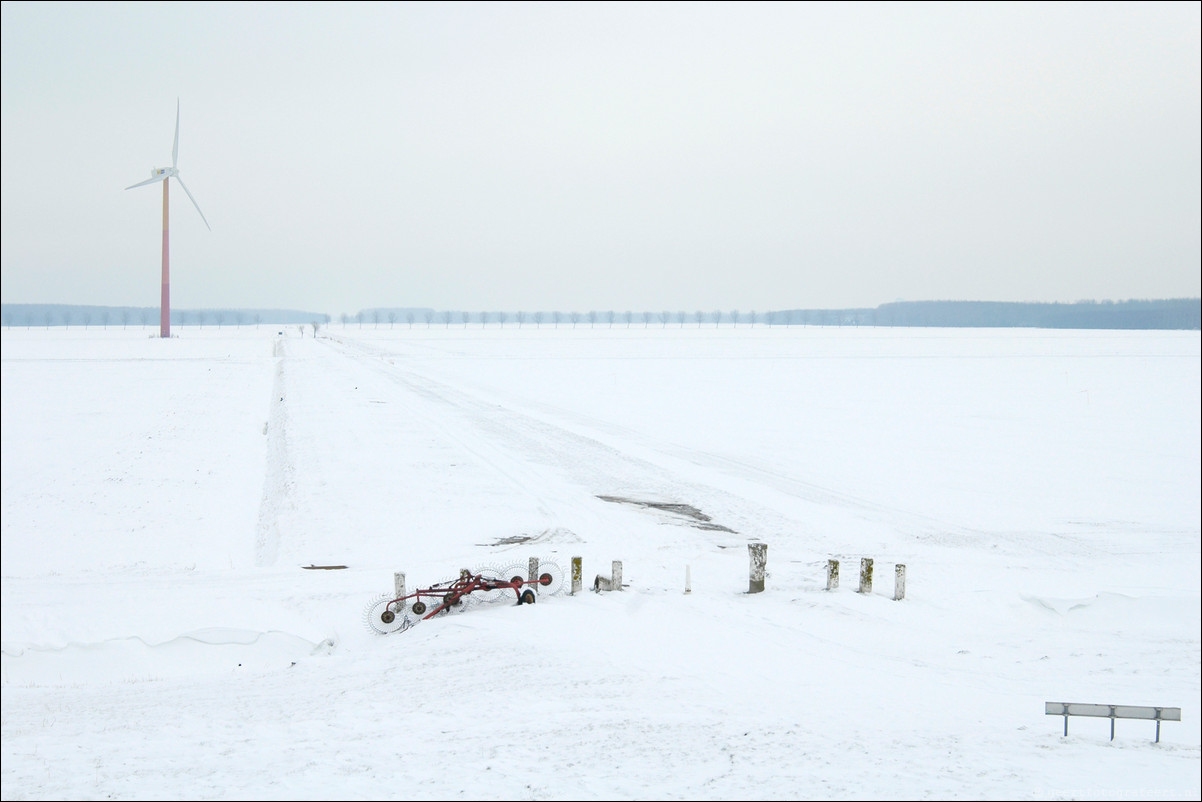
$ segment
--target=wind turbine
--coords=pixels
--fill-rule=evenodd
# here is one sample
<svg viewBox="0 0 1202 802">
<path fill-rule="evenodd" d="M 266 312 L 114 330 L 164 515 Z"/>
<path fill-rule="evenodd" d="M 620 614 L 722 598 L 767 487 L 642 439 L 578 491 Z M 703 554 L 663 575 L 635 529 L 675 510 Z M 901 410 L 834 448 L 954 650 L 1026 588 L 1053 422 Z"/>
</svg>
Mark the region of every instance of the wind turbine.
<svg viewBox="0 0 1202 802">
<path fill-rule="evenodd" d="M 168 168 L 152 168 L 151 178 L 127 187 L 126 190 L 162 181 L 163 187 L 162 257 L 160 327 L 160 336 L 167 339 L 170 335 L 169 247 L 169 178 L 176 178 L 210 231 L 211 229 L 197 203 L 180 177 L 177 165 L 179 134 L 179 102 L 177 98 L 177 116 L 172 154 L 172 166 Z"/>
</svg>

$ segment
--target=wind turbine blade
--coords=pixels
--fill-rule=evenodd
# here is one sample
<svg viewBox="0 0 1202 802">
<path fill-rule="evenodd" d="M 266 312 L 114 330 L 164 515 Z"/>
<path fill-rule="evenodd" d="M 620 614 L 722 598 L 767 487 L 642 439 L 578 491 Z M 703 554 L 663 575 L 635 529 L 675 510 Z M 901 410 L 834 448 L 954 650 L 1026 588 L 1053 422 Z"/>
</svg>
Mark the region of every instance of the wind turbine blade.
<svg viewBox="0 0 1202 802">
<path fill-rule="evenodd" d="M 172 153 L 172 164 L 173 168 L 178 166 L 177 165 L 179 132 L 180 110 L 178 97 L 177 100 L 177 118 L 175 130 L 175 134 Z"/>
<path fill-rule="evenodd" d="M 206 227 L 211 231 L 211 227 L 208 223 L 199 206 L 191 194 L 178 175 L 175 176 L 175 177 L 195 207 L 205 223 Z"/>
<path fill-rule="evenodd" d="M 169 176 L 165 173 L 124 188 L 128 190 L 137 187 L 159 182 L 164 180 Z"/>
</svg>

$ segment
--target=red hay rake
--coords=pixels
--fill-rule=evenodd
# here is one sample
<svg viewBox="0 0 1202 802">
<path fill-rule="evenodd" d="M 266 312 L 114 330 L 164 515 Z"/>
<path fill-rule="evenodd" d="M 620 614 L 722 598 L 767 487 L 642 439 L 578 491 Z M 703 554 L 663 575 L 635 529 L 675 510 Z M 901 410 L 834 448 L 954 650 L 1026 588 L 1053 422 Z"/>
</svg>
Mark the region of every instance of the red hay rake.
<svg viewBox="0 0 1202 802">
<path fill-rule="evenodd" d="M 460 612 L 477 603 L 496 601 L 508 597 L 508 591 L 515 593 L 517 605 L 535 603 L 540 594 L 550 595 L 561 591 L 563 583 L 563 572 L 555 563 L 539 562 L 536 577 L 528 578 L 522 575 L 523 566 L 511 566 L 506 569 L 483 569 L 475 573 L 469 569 L 461 569 L 458 578 L 437 583 L 395 598 L 383 597 L 372 603 L 366 610 L 365 617 L 368 628 L 380 635 L 404 631 L 422 621 L 431 619 L 441 614 Z"/>
</svg>

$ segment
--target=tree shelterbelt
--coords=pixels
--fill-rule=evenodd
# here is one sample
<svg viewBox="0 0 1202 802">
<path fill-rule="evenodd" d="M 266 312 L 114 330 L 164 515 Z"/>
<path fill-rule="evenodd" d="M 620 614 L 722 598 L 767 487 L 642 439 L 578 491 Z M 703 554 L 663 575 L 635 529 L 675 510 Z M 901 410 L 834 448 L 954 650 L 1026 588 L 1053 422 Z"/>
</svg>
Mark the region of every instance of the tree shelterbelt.
<svg viewBox="0 0 1202 802">
<path fill-rule="evenodd" d="M 823 309 L 675 311 L 667 310 L 505 310 L 491 311 L 441 310 L 417 307 L 381 307 L 340 314 L 284 309 L 172 309 L 172 324 L 187 326 L 241 326 L 271 324 L 328 324 L 336 320 L 340 325 L 372 328 L 477 326 L 485 328 L 564 326 L 598 328 L 668 326 L 852 326 L 990 328 L 1060 328 L 1150 330 L 1199 330 L 1202 326 L 1202 298 L 1157 300 L 1083 301 L 1071 303 L 1032 303 L 977 301 L 920 301 L 887 303 L 873 308 Z M 157 307 L 126 307 L 49 304 L 3 304 L 3 327 L 98 327 L 151 325 L 158 317 Z"/>
</svg>

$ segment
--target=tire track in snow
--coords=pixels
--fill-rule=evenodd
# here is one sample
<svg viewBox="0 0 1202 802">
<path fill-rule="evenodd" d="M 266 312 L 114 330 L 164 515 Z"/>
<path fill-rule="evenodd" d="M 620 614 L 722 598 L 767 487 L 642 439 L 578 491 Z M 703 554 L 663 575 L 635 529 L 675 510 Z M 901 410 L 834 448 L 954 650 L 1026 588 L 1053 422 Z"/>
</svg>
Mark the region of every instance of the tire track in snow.
<svg viewBox="0 0 1202 802">
<path fill-rule="evenodd" d="M 257 524 L 254 557 L 256 567 L 272 566 L 277 558 L 281 536 L 280 527 L 280 512 L 289 504 L 293 479 L 287 439 L 287 414 L 284 402 L 285 396 L 284 362 L 285 356 L 285 340 L 276 340 L 273 355 L 276 359 L 273 386 L 269 407 L 269 417 L 264 429 L 267 440 L 264 483 Z"/>
<path fill-rule="evenodd" d="M 499 399 L 481 388 L 448 384 L 416 371 L 403 355 L 356 340 L 328 337 L 324 342 L 400 387 L 429 401 L 432 409 L 446 409 L 456 416 L 453 426 L 444 417 L 435 425 L 449 438 L 512 481 L 525 494 L 539 475 L 528 468 L 534 462 L 581 486 L 589 496 L 623 496 L 633 500 L 684 503 L 700 508 L 716 523 L 734 530 L 735 539 L 780 539 L 781 535 L 802 537 L 812 547 L 843 553 L 862 537 L 878 542 L 882 532 L 891 531 L 916 541 L 975 546 L 987 538 L 996 547 L 1027 548 L 1044 537 L 1043 533 L 981 529 L 810 482 L 775 469 L 662 440 L 617 424 L 519 396 Z M 698 529 L 696 535 L 723 549 L 731 544 L 733 538 Z M 663 521 L 685 526 L 690 522 L 665 515 Z M 485 437 L 466 437 L 456 432 L 473 429 Z M 511 454 L 524 456 L 520 471 Z M 479 447 L 485 442 L 495 444 L 484 453 Z M 1092 544 L 1081 543 L 1082 550 L 1092 551 Z M 576 500 L 577 508 L 592 498 Z"/>
<path fill-rule="evenodd" d="M 521 408 L 486 398 L 462 386 L 451 386 L 396 364 L 397 354 L 358 341 L 329 337 L 324 341 L 398 386 L 427 400 L 435 408 L 446 409 L 456 415 L 456 425 L 430 420 L 444 435 L 508 478 L 524 492 L 530 492 L 530 463 L 537 463 L 580 485 L 589 496 L 624 496 L 640 500 L 690 503 L 713 517 L 715 522 L 752 537 L 782 532 L 806 532 L 807 523 L 764 498 L 774 494 L 816 505 L 836 505 L 894 520 L 905 513 L 811 485 L 768 470 L 647 437 L 632 430 L 602 421 L 588 420 L 578 414 L 521 400 Z M 716 544 L 728 544 L 731 538 L 712 532 L 705 535 Z M 466 425 L 485 437 L 466 437 L 458 433 Z M 519 470 L 510 454 L 522 454 L 526 465 Z M 934 528 L 935 522 L 926 519 L 924 529 Z M 482 449 L 484 443 L 498 444 Z"/>
<path fill-rule="evenodd" d="M 564 510 L 569 509 L 594 518 L 602 503 L 582 486 L 580 494 L 557 492 L 565 477 L 558 467 L 542 459 L 531 459 L 530 449 L 534 444 L 515 445 L 511 433 L 483 424 L 488 414 L 496 418 L 498 407 L 463 400 L 455 390 L 416 377 L 391 362 L 392 355 L 374 353 L 354 342 L 350 343 L 328 336 L 319 341 L 335 350 L 340 361 L 353 363 L 353 370 L 347 368 L 361 385 L 367 378 L 384 382 L 394 394 L 398 390 L 420 399 L 424 403 L 407 408 L 405 415 L 421 421 L 423 427 L 457 448 L 512 488 L 514 493 L 530 500 L 538 512 L 550 519 L 561 517 Z M 507 419 L 518 414 L 510 410 L 500 410 Z"/>
<path fill-rule="evenodd" d="M 479 391 L 445 384 L 406 367 L 403 380 L 416 392 L 423 386 L 431 399 L 468 409 L 474 403 L 479 420 L 497 420 L 502 409 L 504 421 L 492 428 L 495 435 L 533 453 L 543 452 L 547 458 L 578 451 L 590 454 L 589 460 L 554 460 L 579 475 L 584 462 L 591 462 L 597 448 L 621 457 L 628 466 L 638 462 L 664 479 L 660 484 L 641 485 L 628 491 L 646 500 L 647 487 L 663 487 L 664 500 L 692 502 L 720 495 L 735 502 L 729 514 L 739 520 L 719 522 L 752 534 L 772 517 L 765 504 L 781 515 L 773 525 L 814 535 L 805 519 L 785 510 L 799 501 L 820 509 L 839 508 L 857 519 L 878 522 L 923 540 L 934 537 L 943 542 L 978 543 L 983 536 L 1025 538 L 1025 534 L 987 531 L 812 482 L 749 461 L 682 446 L 617 424 L 526 398 L 517 398 L 522 407 L 502 406 L 494 399 L 484 400 Z M 341 344 L 394 367 L 397 354 L 353 339 Z M 629 470 L 612 471 L 608 483 L 602 472 L 596 472 L 602 493 Z M 547 442 L 561 442 L 572 439 L 571 448 L 548 449 Z M 681 478 L 687 474 L 696 478 L 690 482 Z"/>
</svg>

